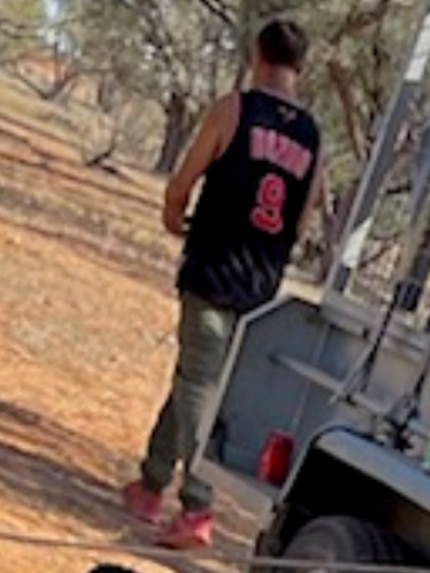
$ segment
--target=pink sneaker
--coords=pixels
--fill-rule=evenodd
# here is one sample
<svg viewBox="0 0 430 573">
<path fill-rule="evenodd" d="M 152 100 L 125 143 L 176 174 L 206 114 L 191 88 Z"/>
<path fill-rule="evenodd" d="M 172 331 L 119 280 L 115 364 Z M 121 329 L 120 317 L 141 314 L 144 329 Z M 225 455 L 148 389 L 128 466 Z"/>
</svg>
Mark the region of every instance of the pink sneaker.
<svg viewBox="0 0 430 573">
<path fill-rule="evenodd" d="M 212 542 L 213 516 L 207 511 L 183 511 L 175 516 L 156 542 L 160 545 L 173 549 L 188 549 L 211 546 Z"/>
<path fill-rule="evenodd" d="M 122 490 L 123 499 L 126 507 L 133 516 L 147 523 L 155 525 L 159 523 L 161 515 L 162 499 L 162 494 L 154 492 L 146 488 L 141 480 L 129 483 Z"/>
</svg>

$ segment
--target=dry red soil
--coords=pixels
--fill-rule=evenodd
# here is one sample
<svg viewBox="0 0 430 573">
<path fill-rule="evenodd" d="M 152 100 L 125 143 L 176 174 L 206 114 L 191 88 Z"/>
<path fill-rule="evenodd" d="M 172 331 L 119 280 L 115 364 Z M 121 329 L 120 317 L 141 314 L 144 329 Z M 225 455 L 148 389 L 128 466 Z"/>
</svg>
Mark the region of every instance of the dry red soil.
<svg viewBox="0 0 430 573">
<path fill-rule="evenodd" d="M 179 245 L 166 237 L 159 222 L 162 184 L 146 174 L 127 166 L 114 173 L 84 168 L 73 141 L 42 120 L 50 114 L 49 106 L 5 86 L 0 102 L 0 532 L 111 543 L 113 552 L 54 548 L 0 540 L 0 573 L 84 573 L 97 562 L 111 561 L 134 567 L 139 571 L 221 571 L 228 568 L 215 560 L 203 562 L 185 555 L 171 560 L 143 560 L 129 548 L 151 546 L 152 533 L 123 510 L 119 493 L 122 484 L 136 475 L 138 462 L 159 407 L 167 391 L 175 350 L 174 330 L 177 311 L 171 282 Z M 217 516 L 216 548 L 220 551 L 248 551 L 258 523 L 223 492 L 219 492 L 216 510 Z M 175 511 L 176 505 L 173 489 L 169 498 L 168 511 Z"/>
</svg>

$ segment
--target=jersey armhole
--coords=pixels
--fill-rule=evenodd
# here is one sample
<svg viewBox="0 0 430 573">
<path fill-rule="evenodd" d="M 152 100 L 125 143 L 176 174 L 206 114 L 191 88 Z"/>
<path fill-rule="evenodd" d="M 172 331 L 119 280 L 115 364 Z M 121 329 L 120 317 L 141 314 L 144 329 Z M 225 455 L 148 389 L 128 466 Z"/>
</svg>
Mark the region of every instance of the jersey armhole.
<svg viewBox="0 0 430 573">
<path fill-rule="evenodd" d="M 234 99 L 232 108 L 233 106 L 232 120 L 231 125 L 227 128 L 229 133 L 226 133 L 225 141 L 224 141 L 222 146 L 220 146 L 219 152 L 215 160 L 216 162 L 222 159 L 226 155 L 235 139 L 240 123 L 241 118 L 243 109 L 243 93 L 239 91 L 234 91 L 232 95 Z"/>
</svg>

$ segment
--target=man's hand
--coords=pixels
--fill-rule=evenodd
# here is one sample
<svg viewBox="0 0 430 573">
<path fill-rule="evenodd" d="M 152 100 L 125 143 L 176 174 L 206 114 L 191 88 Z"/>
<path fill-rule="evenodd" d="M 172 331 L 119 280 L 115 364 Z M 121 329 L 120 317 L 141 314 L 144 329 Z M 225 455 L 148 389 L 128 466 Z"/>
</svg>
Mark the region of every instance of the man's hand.
<svg viewBox="0 0 430 573">
<path fill-rule="evenodd" d="M 166 192 L 166 199 L 163 210 L 163 223 L 166 230 L 175 236 L 182 237 L 185 235 L 184 213 L 187 206 L 179 203 L 175 203 L 175 198 L 179 195 L 177 191 L 175 191 L 175 182 L 173 179 L 169 184 L 169 186 Z M 167 196 L 168 192 L 171 197 L 168 201 Z"/>
<path fill-rule="evenodd" d="M 324 157 L 322 151 L 320 150 L 313 179 L 307 200 L 297 225 L 297 240 L 301 243 L 304 239 L 313 211 L 321 205 L 323 200 L 324 174 Z"/>
</svg>

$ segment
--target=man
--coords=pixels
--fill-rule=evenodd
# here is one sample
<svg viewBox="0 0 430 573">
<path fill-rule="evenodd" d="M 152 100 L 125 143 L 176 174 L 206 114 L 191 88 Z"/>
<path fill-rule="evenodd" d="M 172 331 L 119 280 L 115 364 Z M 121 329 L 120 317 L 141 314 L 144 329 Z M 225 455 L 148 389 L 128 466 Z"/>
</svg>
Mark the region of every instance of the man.
<svg viewBox="0 0 430 573">
<path fill-rule="evenodd" d="M 140 480 L 125 487 L 124 494 L 126 504 L 134 515 L 148 522 L 158 523 L 163 491 L 171 481 L 177 459 L 182 458 L 184 466 L 182 486 L 179 495 L 183 508 L 162 533 L 160 543 L 177 549 L 210 544 L 213 522 L 211 513 L 212 489 L 189 471 L 189 463 L 196 446 L 196 433 L 205 407 L 215 388 L 237 318 L 242 314 L 271 299 L 276 293 L 293 245 L 302 234 L 311 211 L 319 199 L 321 187 L 321 162 L 319 131 L 311 115 L 297 102 L 296 91 L 307 48 L 307 39 L 302 29 L 292 22 L 273 21 L 262 29 L 255 43 L 252 66 L 252 89 L 245 93 L 233 93 L 215 102 L 207 114 L 200 130 L 182 165 L 167 187 L 163 217 L 165 228 L 173 234 L 183 238 L 185 214 L 194 184 L 204 174 L 205 180 L 187 235 L 177 282 L 181 305 L 181 315 L 178 334 L 179 350 L 171 393 L 163 407 L 151 436 Z"/>
</svg>

